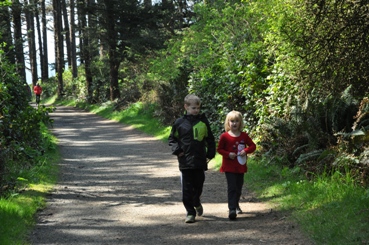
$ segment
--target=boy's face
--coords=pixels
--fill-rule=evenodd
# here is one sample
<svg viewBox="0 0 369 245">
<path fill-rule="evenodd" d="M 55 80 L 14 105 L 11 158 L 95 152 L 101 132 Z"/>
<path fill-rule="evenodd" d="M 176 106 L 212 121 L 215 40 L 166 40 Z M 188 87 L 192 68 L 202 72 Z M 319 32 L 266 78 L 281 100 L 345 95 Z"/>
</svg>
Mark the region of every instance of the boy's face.
<svg viewBox="0 0 369 245">
<path fill-rule="evenodd" d="M 200 111 L 200 105 L 192 102 L 193 103 L 188 104 L 190 105 L 185 104 L 185 108 L 187 112 L 187 115 L 198 115 Z"/>
</svg>

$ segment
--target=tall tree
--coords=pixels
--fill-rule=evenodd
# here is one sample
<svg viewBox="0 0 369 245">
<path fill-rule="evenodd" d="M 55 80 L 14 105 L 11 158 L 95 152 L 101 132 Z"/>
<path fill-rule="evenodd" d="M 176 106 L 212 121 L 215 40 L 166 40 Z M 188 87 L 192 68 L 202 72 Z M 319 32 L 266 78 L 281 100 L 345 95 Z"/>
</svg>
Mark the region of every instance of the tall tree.
<svg viewBox="0 0 369 245">
<path fill-rule="evenodd" d="M 47 29 L 46 9 L 46 7 L 45 0 L 40 0 L 41 9 L 42 29 L 42 46 L 39 48 L 43 50 L 43 55 L 41 56 L 40 57 L 42 67 L 41 68 L 41 76 L 42 80 L 44 80 L 48 79 L 49 74 L 48 67 L 48 48 Z"/>
<path fill-rule="evenodd" d="M 92 98 L 92 79 L 91 64 L 90 39 L 90 30 L 88 26 L 87 25 L 87 15 L 91 13 L 88 10 L 90 4 L 90 0 L 78 0 L 77 5 L 78 5 L 79 17 L 80 34 L 81 46 L 80 44 L 81 52 L 81 60 L 84 64 L 86 81 L 87 96 L 87 100 L 91 102 Z"/>
<path fill-rule="evenodd" d="M 114 0 L 100 0 L 98 9 L 101 9 L 100 16 L 99 27 L 101 30 L 101 41 L 107 49 L 110 75 L 110 100 L 120 99 L 119 80 L 119 69 L 122 61 L 134 60 L 136 56 L 143 54 L 149 49 L 154 47 L 158 47 L 164 43 L 163 38 L 163 34 L 158 31 L 159 27 L 163 23 L 159 15 L 163 13 L 158 11 L 158 8 L 149 8 L 147 3 L 143 3 L 133 0 L 122 1 Z"/>
<path fill-rule="evenodd" d="M 43 56 L 44 56 L 42 38 L 41 28 L 40 17 L 38 9 L 39 7 L 37 1 L 33 0 L 31 0 L 31 1 L 34 6 L 34 15 L 36 22 L 36 28 L 38 39 L 38 46 L 40 61 L 41 77 L 42 79 L 43 70 L 45 66 L 44 64 L 45 60 Z"/>
<path fill-rule="evenodd" d="M 58 96 L 62 96 L 64 88 L 63 80 L 64 62 L 63 44 L 62 25 L 62 14 L 61 5 L 59 0 L 53 0 L 54 25 L 54 29 L 55 49 L 55 56 L 56 66 L 58 85 Z"/>
<path fill-rule="evenodd" d="M 79 20 L 77 26 L 76 34 L 79 38 L 79 49 L 81 54 L 80 55 L 80 63 L 83 64 L 84 64 L 84 57 L 83 53 L 84 47 L 83 34 L 82 34 L 84 29 L 86 26 L 86 17 L 85 15 L 87 11 L 85 5 L 84 0 L 76 0 L 77 19 Z"/>
<path fill-rule="evenodd" d="M 76 50 L 76 44 L 75 25 L 75 0 L 70 0 L 70 22 L 69 20 L 70 28 L 70 37 L 69 35 L 70 43 L 70 54 L 71 58 L 70 63 L 72 71 L 73 78 L 76 78 L 78 75 L 77 65 Z"/>
<path fill-rule="evenodd" d="M 118 83 L 118 71 L 121 60 L 118 53 L 117 40 L 118 42 L 118 34 L 116 30 L 116 22 L 118 18 L 116 10 L 119 4 L 116 3 L 116 1 L 104 0 L 105 9 L 103 21 L 107 33 L 106 38 L 107 36 L 108 52 L 109 61 L 110 77 L 110 99 L 113 100 L 120 98 L 120 93 Z M 124 46 L 123 49 L 124 51 Z"/>
<path fill-rule="evenodd" d="M 16 69 L 19 75 L 26 81 L 25 65 L 24 52 L 23 46 L 22 27 L 21 15 L 22 13 L 22 6 L 19 0 L 13 0 L 12 3 L 12 10 L 13 22 L 14 28 L 13 26 L 14 31 L 13 35 L 14 35 L 15 57 Z"/>
<path fill-rule="evenodd" d="M 26 0 L 24 2 L 24 10 L 26 18 L 27 33 L 27 37 L 29 53 L 30 66 L 32 81 L 33 86 L 35 86 L 38 80 L 37 64 L 36 43 L 35 34 L 34 15 L 34 11 L 35 7 Z"/>
<path fill-rule="evenodd" d="M 60 2 L 61 6 L 62 15 L 64 23 L 63 33 L 65 36 L 64 41 L 65 39 L 67 53 L 66 51 L 68 67 L 71 68 L 71 51 L 70 36 L 70 32 L 68 14 L 67 9 L 66 2 L 65 0 L 61 0 Z"/>
<path fill-rule="evenodd" d="M 1 48 L 3 49 L 8 60 L 13 64 L 15 63 L 15 55 L 13 45 L 13 41 L 11 33 L 11 18 L 9 10 L 9 7 L 5 5 L 0 5 L 0 43 L 2 43 L 2 47 Z"/>
</svg>

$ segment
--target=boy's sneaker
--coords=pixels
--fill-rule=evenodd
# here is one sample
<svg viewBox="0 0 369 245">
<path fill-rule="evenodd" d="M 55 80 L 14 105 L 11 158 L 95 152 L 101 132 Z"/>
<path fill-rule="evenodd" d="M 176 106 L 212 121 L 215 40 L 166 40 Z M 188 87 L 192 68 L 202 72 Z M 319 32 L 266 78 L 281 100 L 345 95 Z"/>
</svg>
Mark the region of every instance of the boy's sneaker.
<svg viewBox="0 0 369 245">
<path fill-rule="evenodd" d="M 194 223 L 195 221 L 195 216 L 193 215 L 187 215 L 185 221 L 185 223 Z"/>
<path fill-rule="evenodd" d="M 196 207 L 195 208 L 196 212 L 198 216 L 202 216 L 203 214 L 203 207 L 200 203 L 200 206 Z"/>
<path fill-rule="evenodd" d="M 229 219 L 231 220 L 235 220 L 237 216 L 236 210 L 230 210 L 229 213 Z"/>
<path fill-rule="evenodd" d="M 237 207 L 236 210 L 236 214 L 242 214 L 243 212 L 240 207 Z"/>
</svg>

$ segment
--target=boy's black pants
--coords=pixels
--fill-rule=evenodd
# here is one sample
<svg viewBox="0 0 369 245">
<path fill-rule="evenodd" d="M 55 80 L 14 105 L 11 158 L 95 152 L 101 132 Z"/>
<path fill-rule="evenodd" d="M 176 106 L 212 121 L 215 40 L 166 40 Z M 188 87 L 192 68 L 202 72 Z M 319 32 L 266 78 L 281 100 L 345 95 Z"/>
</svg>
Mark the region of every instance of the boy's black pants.
<svg viewBox="0 0 369 245">
<path fill-rule="evenodd" d="M 229 210 L 237 210 L 235 209 L 239 206 L 240 196 L 241 198 L 242 189 L 244 181 L 244 174 L 242 173 L 232 173 L 226 172 L 225 175 L 226 175 L 227 185 L 228 202 L 228 206 Z"/>
<path fill-rule="evenodd" d="M 203 189 L 203 185 L 205 180 L 205 175 L 204 170 L 200 169 L 190 169 L 186 170 L 181 170 L 182 195 L 182 200 L 188 215 L 192 215 L 196 216 L 196 210 L 193 208 L 200 206 L 201 202 L 200 201 L 200 197 L 202 193 Z"/>
</svg>

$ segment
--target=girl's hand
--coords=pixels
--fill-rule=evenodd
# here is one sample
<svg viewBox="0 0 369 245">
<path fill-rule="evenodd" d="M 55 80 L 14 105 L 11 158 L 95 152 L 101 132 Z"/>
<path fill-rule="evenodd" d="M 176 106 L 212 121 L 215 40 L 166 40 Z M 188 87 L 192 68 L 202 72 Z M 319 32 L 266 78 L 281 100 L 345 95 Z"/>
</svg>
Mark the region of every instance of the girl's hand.
<svg viewBox="0 0 369 245">
<path fill-rule="evenodd" d="M 229 153 L 229 158 L 231 159 L 235 159 L 237 155 L 236 153 L 232 152 Z"/>
<path fill-rule="evenodd" d="M 243 150 L 238 153 L 238 154 L 243 157 L 244 156 L 246 156 L 246 152 Z"/>
</svg>

